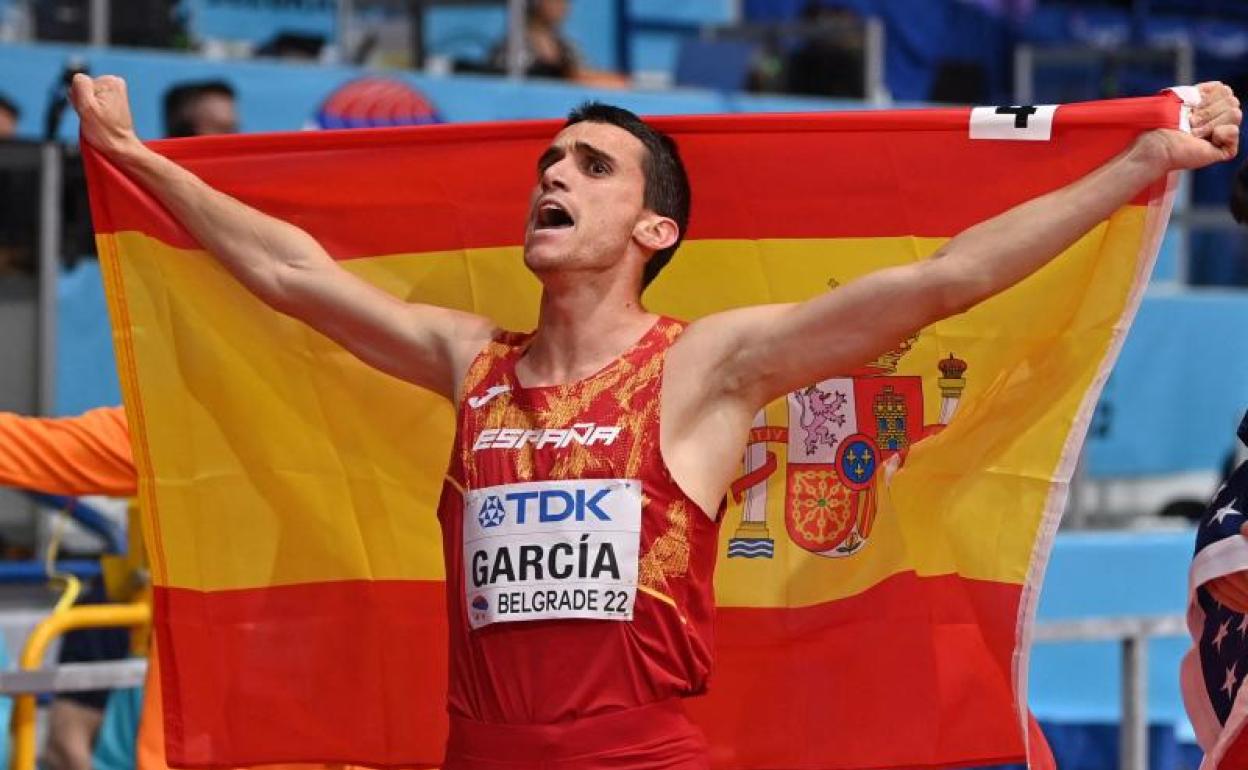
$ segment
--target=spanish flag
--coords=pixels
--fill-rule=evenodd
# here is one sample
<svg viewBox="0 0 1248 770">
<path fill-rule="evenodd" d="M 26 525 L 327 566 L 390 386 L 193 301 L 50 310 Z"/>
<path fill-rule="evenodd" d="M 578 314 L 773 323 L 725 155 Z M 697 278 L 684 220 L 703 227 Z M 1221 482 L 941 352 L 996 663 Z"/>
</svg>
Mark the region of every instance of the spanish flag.
<svg viewBox="0 0 1248 770">
<path fill-rule="evenodd" d="M 759 412 L 720 529 L 716 666 L 708 694 L 690 701 L 720 768 L 929 768 L 1013 762 L 1045 753 L 1025 708 L 1029 642 L 1046 560 L 1093 407 L 1141 297 L 1169 211 L 1171 180 L 1160 180 L 1019 286 L 926 330 L 876 360 L 797 390 Z M 329 340 L 251 298 L 135 181 L 87 147 L 92 202 L 137 461 L 153 578 L 168 759 L 172 766 L 218 767 L 280 762 L 347 762 L 383 767 L 429 766 L 442 757 L 447 656 L 443 568 L 435 509 L 453 433 L 451 405 L 363 365 Z M 1181 126 L 1184 110 L 1173 92 L 1155 97 L 1076 105 L 825 114 L 660 118 L 653 125 L 677 138 L 691 175 L 695 204 L 687 242 L 643 299 L 649 309 L 688 320 L 731 307 L 808 299 L 882 267 L 926 259 L 958 231 L 1072 181 L 1119 153 L 1144 129 Z M 536 159 L 559 128 L 555 121 L 207 138 L 152 145 L 212 185 L 315 236 L 343 266 L 403 299 L 475 311 L 517 331 L 534 327 L 540 287 L 522 264 L 520 247 Z M 551 650 L 574 664 L 595 650 Z M 892 311 L 885 297 L 873 315 Z"/>
</svg>

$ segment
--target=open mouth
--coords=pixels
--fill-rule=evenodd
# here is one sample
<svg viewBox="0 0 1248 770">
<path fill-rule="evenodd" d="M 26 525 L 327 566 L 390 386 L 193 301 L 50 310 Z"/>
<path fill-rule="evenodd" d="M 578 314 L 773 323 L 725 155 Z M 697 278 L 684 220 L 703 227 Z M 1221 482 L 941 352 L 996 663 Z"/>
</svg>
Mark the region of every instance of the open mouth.
<svg viewBox="0 0 1248 770">
<path fill-rule="evenodd" d="M 571 215 L 559 204 L 553 201 L 546 201 L 539 206 L 536 217 L 535 230 L 570 228 L 575 224 Z"/>
</svg>

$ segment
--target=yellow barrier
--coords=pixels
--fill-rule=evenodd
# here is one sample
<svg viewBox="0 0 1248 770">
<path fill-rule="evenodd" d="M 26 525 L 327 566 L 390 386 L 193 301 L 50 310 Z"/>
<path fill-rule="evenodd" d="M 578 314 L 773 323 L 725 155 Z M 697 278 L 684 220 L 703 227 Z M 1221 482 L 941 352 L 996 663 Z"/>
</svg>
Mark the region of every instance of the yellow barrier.
<svg viewBox="0 0 1248 770">
<path fill-rule="evenodd" d="M 143 627 L 151 622 L 151 607 L 147 601 L 141 599 L 132 603 L 121 604 L 88 605 L 69 608 L 49 616 L 36 627 L 28 638 L 22 652 L 19 664 L 20 670 L 35 670 L 41 666 L 47 647 L 55 638 L 69 631 L 87 628 L 112 627 Z M 13 743 L 10 770 L 36 770 L 35 720 L 36 716 L 36 695 L 28 694 L 15 696 L 11 731 Z"/>
</svg>

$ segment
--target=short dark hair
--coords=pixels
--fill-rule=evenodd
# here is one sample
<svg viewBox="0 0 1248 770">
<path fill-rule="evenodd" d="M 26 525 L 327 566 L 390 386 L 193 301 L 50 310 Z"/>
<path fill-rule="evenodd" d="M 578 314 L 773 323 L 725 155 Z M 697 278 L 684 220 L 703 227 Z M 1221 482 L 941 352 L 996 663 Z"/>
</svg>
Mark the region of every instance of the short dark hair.
<svg viewBox="0 0 1248 770">
<path fill-rule="evenodd" d="M 208 95 L 216 95 L 234 99 L 235 93 L 233 87 L 223 80 L 207 80 L 175 84 L 165 92 L 163 102 L 163 113 L 166 137 L 175 138 L 196 136 L 195 128 L 187 115 L 188 108 L 198 99 Z"/>
<path fill-rule="evenodd" d="M 629 110 L 590 100 L 569 113 L 565 128 L 581 122 L 605 123 L 624 129 L 641 141 L 646 150 L 642 165 L 645 182 L 643 201 L 645 206 L 656 213 L 674 220 L 678 227 L 677 239 L 673 246 L 654 252 L 644 268 L 642 287 L 648 286 L 669 261 L 685 236 L 690 214 L 691 192 L 689 180 L 675 141 L 669 136 L 656 130 Z"/>
</svg>

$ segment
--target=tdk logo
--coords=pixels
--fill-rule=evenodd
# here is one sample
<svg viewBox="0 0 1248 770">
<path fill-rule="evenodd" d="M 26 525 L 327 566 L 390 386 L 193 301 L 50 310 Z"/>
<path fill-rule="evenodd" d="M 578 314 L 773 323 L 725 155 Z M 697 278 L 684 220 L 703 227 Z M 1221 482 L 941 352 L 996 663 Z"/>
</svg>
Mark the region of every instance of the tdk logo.
<svg viewBox="0 0 1248 770">
<path fill-rule="evenodd" d="M 610 516 L 600 506 L 611 493 L 610 487 L 596 490 L 572 490 L 550 489 L 508 493 L 503 498 L 514 508 L 516 524 L 522 525 L 535 519 L 542 523 L 562 522 L 570 519 L 581 522 L 591 517 L 600 521 L 611 521 Z M 483 520 L 482 527 L 487 526 Z"/>
<path fill-rule="evenodd" d="M 505 516 L 505 510 L 502 501 L 496 495 L 489 495 L 483 503 L 477 516 L 479 523 L 482 528 L 490 528 L 498 526 L 503 523 Z"/>
</svg>

